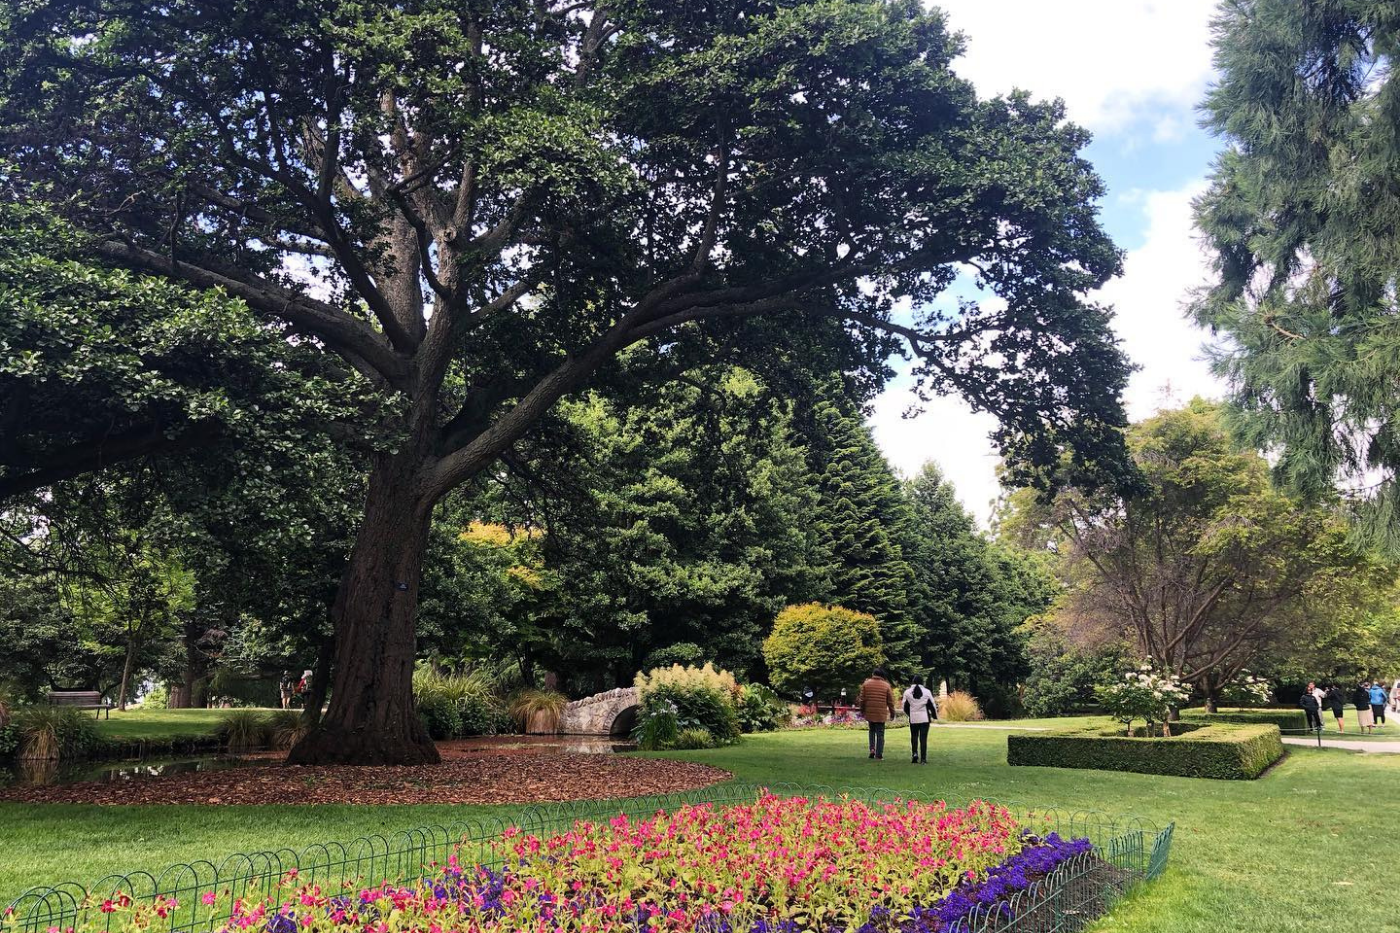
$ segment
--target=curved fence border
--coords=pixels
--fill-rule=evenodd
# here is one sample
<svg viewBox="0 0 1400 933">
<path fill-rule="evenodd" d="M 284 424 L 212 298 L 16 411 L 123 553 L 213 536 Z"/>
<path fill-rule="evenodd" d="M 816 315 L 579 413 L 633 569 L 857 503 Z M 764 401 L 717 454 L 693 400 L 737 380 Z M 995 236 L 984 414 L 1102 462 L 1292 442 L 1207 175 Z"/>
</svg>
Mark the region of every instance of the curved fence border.
<svg viewBox="0 0 1400 933">
<path fill-rule="evenodd" d="M 1137 884 L 1160 876 L 1168 860 L 1175 823 L 1159 828 L 1153 821 L 1134 816 L 1114 816 L 1098 811 L 1023 806 L 1014 802 L 886 788 L 728 782 L 684 793 L 528 806 L 511 819 L 498 817 L 433 824 L 387 834 L 372 834 L 352 840 L 228 855 L 217 862 L 202 860 L 172 865 L 156 873 L 141 871 L 103 877 L 87 887 L 70 881 L 25 890 L 0 913 L 0 933 L 40 933 L 82 925 L 90 930 L 107 930 L 111 921 L 92 923 L 92 918 L 115 916 L 101 913 L 102 902 L 125 895 L 135 901 L 174 900 L 179 904 L 152 933 L 200 933 L 214 929 L 229 919 L 226 906 L 221 912 L 199 909 L 204 893 L 220 895 L 219 904 L 272 888 L 293 872 L 300 882 L 336 888 L 348 883 L 414 880 L 429 875 L 456 853 L 460 861 L 492 866 L 498 863 L 489 844 L 513 827 L 539 835 L 564 830 L 577 821 L 606 819 L 621 814 L 636 818 L 692 804 L 730 804 L 751 801 L 762 791 L 786 797 L 850 798 L 874 804 L 893 801 L 944 802 L 960 808 L 978 799 L 1007 808 L 1028 828 L 1069 838 L 1089 838 L 1094 851 L 1070 860 L 1008 900 L 980 909 L 947 929 L 952 933 L 1002 933 L 1006 931 L 1072 931 L 1081 929 Z"/>
</svg>

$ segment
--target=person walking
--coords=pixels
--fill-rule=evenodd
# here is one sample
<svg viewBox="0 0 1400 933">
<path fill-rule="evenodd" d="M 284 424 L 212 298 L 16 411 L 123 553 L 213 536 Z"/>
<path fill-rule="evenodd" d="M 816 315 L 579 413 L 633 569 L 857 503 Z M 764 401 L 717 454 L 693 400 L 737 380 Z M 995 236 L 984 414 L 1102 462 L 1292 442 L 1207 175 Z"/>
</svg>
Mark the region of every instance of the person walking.
<svg viewBox="0 0 1400 933">
<path fill-rule="evenodd" d="M 1310 682 L 1300 697 L 1299 705 L 1305 712 L 1307 719 L 1307 727 L 1309 731 L 1321 732 L 1322 728 L 1322 723 L 1320 714 L 1321 708 L 1318 698 L 1315 692 L 1316 688 L 1315 683 Z"/>
<path fill-rule="evenodd" d="M 1373 731 L 1374 725 L 1370 703 L 1370 682 L 1363 682 L 1352 692 L 1352 702 L 1356 709 L 1360 732 L 1367 733 Z"/>
<path fill-rule="evenodd" d="M 1369 689 L 1369 697 L 1373 720 L 1375 726 L 1383 726 L 1386 721 L 1386 711 L 1388 700 L 1387 691 L 1378 679 Z"/>
<path fill-rule="evenodd" d="M 1400 714 L 1400 679 L 1397 678 L 1390 693 L 1391 709 Z"/>
<path fill-rule="evenodd" d="M 862 683 L 857 696 L 856 704 L 859 711 L 868 724 L 869 750 L 869 759 L 883 760 L 883 754 L 886 723 L 897 713 L 892 689 L 882 668 L 875 668 L 871 676 Z"/>
<path fill-rule="evenodd" d="M 293 675 L 290 671 L 284 671 L 279 682 L 279 691 L 281 703 L 281 708 L 284 710 L 290 709 L 296 681 Z"/>
<path fill-rule="evenodd" d="M 1339 733 L 1344 733 L 1344 721 L 1345 703 L 1343 694 L 1340 686 L 1334 683 L 1328 687 L 1326 695 L 1326 703 L 1336 720 Z"/>
<path fill-rule="evenodd" d="M 937 708 L 931 691 L 923 685 L 922 680 L 915 678 L 912 685 L 903 694 L 903 710 L 909 719 L 911 743 L 912 763 L 919 764 L 927 764 L 927 746 L 931 720 L 937 718 Z"/>
</svg>

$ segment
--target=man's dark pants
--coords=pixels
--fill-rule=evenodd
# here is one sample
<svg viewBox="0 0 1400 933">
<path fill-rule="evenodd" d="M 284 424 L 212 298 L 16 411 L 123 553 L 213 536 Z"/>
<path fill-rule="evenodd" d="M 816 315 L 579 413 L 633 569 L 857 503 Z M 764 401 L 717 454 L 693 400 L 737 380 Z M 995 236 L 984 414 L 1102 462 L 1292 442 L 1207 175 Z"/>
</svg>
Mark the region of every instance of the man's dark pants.
<svg viewBox="0 0 1400 933">
<path fill-rule="evenodd" d="M 911 723 L 910 728 L 912 756 L 917 759 L 927 761 L 927 750 L 930 725 L 927 721 L 923 723 Z"/>
<path fill-rule="evenodd" d="M 1312 731 L 1321 731 L 1322 727 L 1321 717 L 1319 712 L 1305 709 L 1305 713 L 1307 717 L 1308 729 Z"/>
<path fill-rule="evenodd" d="M 886 723 L 882 722 L 868 722 L 869 736 L 869 747 L 871 752 L 875 754 L 878 759 L 883 757 Z"/>
<path fill-rule="evenodd" d="M 1381 725 L 1385 723 L 1386 704 L 1373 704 L 1371 706 L 1373 713 L 1373 719 L 1376 725 Z"/>
</svg>

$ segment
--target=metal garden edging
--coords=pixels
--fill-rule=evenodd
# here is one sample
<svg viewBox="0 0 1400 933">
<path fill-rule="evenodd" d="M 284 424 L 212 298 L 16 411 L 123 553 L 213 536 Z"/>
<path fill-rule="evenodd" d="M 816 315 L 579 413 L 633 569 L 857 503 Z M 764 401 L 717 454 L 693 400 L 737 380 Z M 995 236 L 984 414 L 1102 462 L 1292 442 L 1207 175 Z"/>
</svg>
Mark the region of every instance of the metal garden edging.
<svg viewBox="0 0 1400 933">
<path fill-rule="evenodd" d="M 141 871 L 105 877 L 88 886 L 71 881 L 27 890 L 0 912 L 0 933 L 45 933 L 85 924 L 99 914 L 102 902 L 124 894 L 140 904 L 162 897 L 180 904 L 151 933 L 197 933 L 214 929 L 228 919 L 232 899 L 271 889 L 293 871 L 300 882 L 338 888 L 348 882 L 412 881 L 430 874 L 456 853 L 461 862 L 495 866 L 490 843 L 513 827 L 539 835 L 564 830 L 579 820 L 606 819 L 623 813 L 635 818 L 693 803 L 729 804 L 751 801 L 763 790 L 782 796 L 849 798 L 871 803 L 907 800 L 965 806 L 972 800 L 876 787 L 835 787 L 820 785 L 723 783 L 694 791 L 656 796 L 530 806 L 512 820 L 494 818 L 427 825 L 386 835 L 373 834 L 345 843 L 334 842 L 230 855 L 217 862 L 202 860 L 173 865 L 157 873 Z M 1075 857 L 1002 904 L 978 910 L 949 929 L 958 933 L 1056 933 L 1079 930 L 1131 888 L 1162 873 L 1169 855 L 1174 824 L 1161 828 L 1140 817 L 1112 817 L 1096 810 L 1063 811 L 988 800 L 1011 811 L 1022 823 L 1042 834 L 1053 831 L 1070 838 L 1089 838 L 1094 852 Z M 203 894 L 219 894 L 219 910 L 200 909 Z M 109 919 L 88 928 L 109 929 Z"/>
</svg>

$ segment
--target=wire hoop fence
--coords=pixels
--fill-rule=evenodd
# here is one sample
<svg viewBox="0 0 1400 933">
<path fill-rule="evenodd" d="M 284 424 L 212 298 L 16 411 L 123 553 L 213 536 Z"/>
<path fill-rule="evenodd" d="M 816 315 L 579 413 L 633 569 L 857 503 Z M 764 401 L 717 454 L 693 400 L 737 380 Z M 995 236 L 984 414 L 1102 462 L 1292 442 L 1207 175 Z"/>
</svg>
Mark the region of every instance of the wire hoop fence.
<svg viewBox="0 0 1400 933">
<path fill-rule="evenodd" d="M 777 796 L 857 800 L 873 804 L 897 801 L 945 802 L 951 807 L 967 806 L 973 800 L 877 787 L 838 787 L 822 785 L 724 783 L 693 791 L 658 796 L 530 806 L 512 818 L 471 819 L 423 826 L 389 834 L 372 834 L 345 843 L 333 842 L 229 855 L 220 861 L 198 860 L 174 865 L 155 873 L 144 871 L 109 875 L 89 885 L 67 882 L 25 890 L 0 913 L 0 933 L 50 933 L 76 927 L 97 933 L 112 930 L 112 913 L 102 912 L 103 902 L 125 896 L 139 904 L 161 900 L 178 904 L 148 933 L 202 933 L 229 927 L 233 899 L 264 897 L 288 878 L 326 890 L 388 882 L 407 883 L 433 875 L 455 855 L 460 864 L 499 868 L 502 860 L 492 844 L 512 828 L 538 835 L 567 831 L 575 822 L 604 820 L 623 814 L 635 819 L 695 804 L 727 805 L 753 802 L 763 791 Z M 1031 807 L 987 799 L 1009 810 L 1029 831 L 1091 840 L 1093 851 L 1072 858 L 1009 899 L 976 910 L 947 928 L 948 933 L 1069 933 L 1080 930 L 1138 884 L 1158 877 L 1166 869 L 1175 823 L 1162 827 L 1138 816 L 1116 817 L 1097 811 Z M 212 908 L 202 903 L 208 893 L 218 899 Z"/>
</svg>

